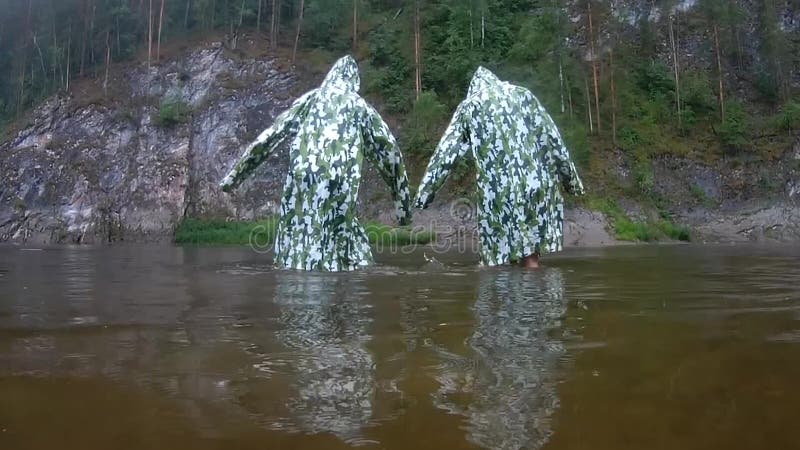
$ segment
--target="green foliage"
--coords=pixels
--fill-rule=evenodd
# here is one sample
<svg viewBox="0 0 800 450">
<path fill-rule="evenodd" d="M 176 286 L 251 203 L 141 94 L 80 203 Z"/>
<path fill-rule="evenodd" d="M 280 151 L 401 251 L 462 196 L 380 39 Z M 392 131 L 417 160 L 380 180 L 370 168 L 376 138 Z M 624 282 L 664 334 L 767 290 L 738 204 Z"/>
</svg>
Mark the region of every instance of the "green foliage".
<svg viewBox="0 0 800 450">
<path fill-rule="evenodd" d="M 207 245 L 255 245 L 262 247 L 270 245 L 276 237 L 277 218 L 268 218 L 250 221 L 230 221 L 219 219 L 202 219 L 186 218 L 178 224 L 174 233 L 174 242 L 178 244 Z M 404 227 L 397 228 L 375 223 L 368 223 L 365 227 L 366 233 L 372 245 L 394 245 L 427 244 L 435 239 L 435 234 L 429 231 Z"/>
<path fill-rule="evenodd" d="M 407 121 L 404 131 L 404 147 L 411 155 L 427 157 L 431 155 L 438 141 L 447 118 L 447 110 L 434 92 L 427 91 L 420 94 L 419 99 L 415 102 Z"/>
<path fill-rule="evenodd" d="M 161 102 L 159 109 L 154 121 L 156 124 L 162 127 L 172 127 L 176 125 L 186 123 L 190 117 L 191 111 L 190 107 L 184 102 L 174 99 L 168 99 Z"/>
<path fill-rule="evenodd" d="M 716 98 L 714 92 L 708 73 L 696 70 L 690 70 L 683 74 L 681 80 L 681 97 L 683 109 L 692 111 L 692 115 L 704 116 L 715 111 L 716 105 Z"/>
<path fill-rule="evenodd" d="M 639 65 L 635 70 L 634 76 L 637 86 L 648 94 L 652 98 L 666 97 L 672 94 L 675 88 L 674 80 L 668 67 L 660 61 L 653 60 Z"/>
<path fill-rule="evenodd" d="M 800 127 L 800 102 L 795 100 L 789 100 L 783 107 L 778 117 L 778 126 L 783 129 L 791 133 L 792 132 Z"/>
<path fill-rule="evenodd" d="M 719 126 L 717 133 L 721 143 L 725 146 L 726 149 L 733 152 L 742 150 L 745 146 L 747 142 L 746 136 L 749 124 L 747 115 L 742 105 L 737 102 L 730 102 L 726 105 L 725 116 L 725 120 Z"/>
<path fill-rule="evenodd" d="M 174 242 L 178 244 L 192 244 L 243 245 L 251 244 L 251 240 L 260 246 L 267 242 L 274 240 L 277 221 L 273 218 L 251 221 L 229 221 L 218 219 L 200 219 L 186 218 L 178 224 L 174 233 Z"/>
<path fill-rule="evenodd" d="M 779 97 L 779 87 L 777 79 L 774 73 L 764 66 L 759 66 L 755 75 L 755 84 L 756 90 L 763 100 L 773 103 L 777 101 Z"/>
<path fill-rule="evenodd" d="M 434 232 L 408 227 L 392 227 L 377 223 L 367 223 L 364 228 L 370 243 L 379 247 L 388 246 L 422 245 L 430 243 L 436 238 Z"/>
<path fill-rule="evenodd" d="M 614 200 L 609 199 L 591 198 L 586 202 L 589 208 L 603 213 L 609 221 L 618 240 L 649 242 L 659 240 L 665 237 L 674 240 L 691 241 L 691 233 L 688 227 L 674 224 L 667 218 L 662 218 L 658 220 L 642 222 L 631 220 L 617 204 Z"/>
<path fill-rule="evenodd" d="M 711 200 L 703 189 L 696 185 L 692 185 L 689 189 L 690 193 L 695 200 L 699 203 L 704 205 L 709 206 L 711 202 Z"/>
</svg>

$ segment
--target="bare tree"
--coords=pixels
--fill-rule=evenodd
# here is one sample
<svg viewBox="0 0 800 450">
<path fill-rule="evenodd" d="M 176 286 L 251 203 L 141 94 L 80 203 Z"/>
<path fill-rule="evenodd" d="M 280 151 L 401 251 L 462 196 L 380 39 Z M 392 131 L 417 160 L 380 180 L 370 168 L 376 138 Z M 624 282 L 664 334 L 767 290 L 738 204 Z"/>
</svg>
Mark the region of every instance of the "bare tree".
<svg viewBox="0 0 800 450">
<path fill-rule="evenodd" d="M 300 0 L 299 18 L 298 19 L 296 34 L 292 56 L 292 65 L 294 66 L 296 59 L 296 55 L 298 47 L 300 34 L 303 21 L 304 13 L 304 0 Z"/>
<path fill-rule="evenodd" d="M 716 54 L 716 58 L 718 73 L 718 82 L 719 88 L 718 92 L 719 96 L 718 96 L 720 108 L 721 121 L 724 122 L 725 120 L 724 87 L 723 86 L 723 74 L 721 62 L 721 55 L 719 42 L 718 35 L 718 26 L 714 23 L 713 28 L 714 39 Z"/>
<path fill-rule="evenodd" d="M 611 98 L 612 104 L 612 142 L 616 148 L 617 145 L 617 127 L 616 114 L 617 110 L 616 93 L 614 74 L 614 70 L 613 47 L 609 51 L 609 61 Z"/>
<path fill-rule="evenodd" d="M 668 29 L 673 60 L 675 85 L 676 108 L 679 128 L 682 126 L 681 104 L 680 84 L 679 71 L 679 64 L 677 50 L 677 22 L 673 28 L 673 18 L 676 16 L 669 15 L 668 22 L 669 27 Z"/>
<path fill-rule="evenodd" d="M 111 60 L 110 32 L 110 30 L 107 30 L 106 37 L 106 63 L 104 80 L 103 87 L 104 95 L 108 95 L 107 94 L 109 71 Z"/>
<path fill-rule="evenodd" d="M 164 7 L 167 0 L 161 0 L 160 10 L 159 17 L 159 22 L 157 39 L 157 43 L 156 60 L 159 61 L 160 59 L 160 48 L 162 32 L 163 24 Z"/>
<path fill-rule="evenodd" d="M 66 69 L 65 88 L 68 92 L 69 89 L 71 72 L 71 49 L 72 27 L 70 22 L 68 30 L 68 38 L 67 51 L 66 58 L 67 58 L 66 65 Z"/>
<path fill-rule="evenodd" d="M 354 54 L 357 50 L 358 42 L 358 0 L 353 0 L 353 38 L 352 47 Z"/>
<path fill-rule="evenodd" d="M 189 25 L 189 20 L 191 8 L 191 0 L 186 0 L 186 4 L 184 18 L 184 29 L 188 29 Z"/>
<path fill-rule="evenodd" d="M 261 21 L 262 10 L 262 6 L 263 0 L 258 0 L 257 13 L 257 31 L 260 31 Z"/>
<path fill-rule="evenodd" d="M 594 93 L 596 112 L 596 121 L 598 134 L 601 130 L 601 126 L 599 102 L 599 93 L 597 67 L 597 56 L 595 50 L 595 41 L 593 27 L 592 11 L 591 4 L 593 3 L 589 0 L 587 3 L 588 7 L 588 24 L 589 24 L 591 59 L 594 89 Z"/>
<path fill-rule="evenodd" d="M 584 77 L 585 83 L 585 93 L 587 104 L 587 109 L 588 121 L 590 129 L 590 133 L 594 132 L 593 120 L 592 115 L 591 96 L 590 98 L 588 79 Z"/>
<path fill-rule="evenodd" d="M 151 65 L 152 47 L 153 22 L 152 6 L 153 0 L 149 0 L 148 19 L 148 50 L 147 65 L 149 70 Z"/>
<path fill-rule="evenodd" d="M 280 12 L 281 4 L 280 0 L 272 0 L 272 15 L 271 19 L 270 42 L 270 47 L 273 49 L 277 48 L 279 36 L 280 20 Z"/>
<path fill-rule="evenodd" d="M 414 5 L 413 23 L 414 41 L 415 74 L 415 89 L 416 99 L 418 100 L 422 90 L 421 79 L 420 48 L 419 2 L 420 0 L 415 0 Z"/>
</svg>

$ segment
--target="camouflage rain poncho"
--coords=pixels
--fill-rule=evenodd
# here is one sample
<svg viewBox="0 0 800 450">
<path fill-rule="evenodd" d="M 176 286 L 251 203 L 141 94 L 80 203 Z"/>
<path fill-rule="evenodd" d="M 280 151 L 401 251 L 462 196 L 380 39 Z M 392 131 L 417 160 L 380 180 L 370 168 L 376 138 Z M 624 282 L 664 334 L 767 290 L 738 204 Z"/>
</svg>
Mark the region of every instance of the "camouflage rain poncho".
<svg viewBox="0 0 800 450">
<path fill-rule="evenodd" d="M 221 183 L 223 190 L 230 191 L 247 178 L 284 139 L 291 137 L 290 170 L 285 183 L 275 245 L 275 262 L 278 267 L 297 269 L 339 271 L 370 264 L 372 257 L 366 234 L 356 218 L 356 202 L 361 176 L 361 166 L 364 156 L 375 164 L 382 177 L 390 186 L 395 203 L 397 219 L 403 224 L 410 220 L 408 181 L 401 154 L 389 129 L 377 112 L 358 95 L 360 81 L 355 61 L 349 55 L 337 61 L 319 88 L 304 94 L 248 147 L 239 161 Z"/>
<path fill-rule="evenodd" d="M 563 199 L 558 187 L 559 181 L 567 191 L 577 194 L 583 193 L 583 187 L 567 150 L 553 121 L 530 91 L 502 81 L 482 66 L 477 71 L 471 83 L 467 97 L 458 107 L 429 164 L 420 186 L 416 202 L 417 207 L 424 208 L 430 203 L 452 168 L 456 159 L 465 155 L 470 150 L 477 164 L 479 234 L 480 238 L 482 263 L 490 266 L 519 261 L 526 256 L 560 250 L 563 242 Z"/>
</svg>

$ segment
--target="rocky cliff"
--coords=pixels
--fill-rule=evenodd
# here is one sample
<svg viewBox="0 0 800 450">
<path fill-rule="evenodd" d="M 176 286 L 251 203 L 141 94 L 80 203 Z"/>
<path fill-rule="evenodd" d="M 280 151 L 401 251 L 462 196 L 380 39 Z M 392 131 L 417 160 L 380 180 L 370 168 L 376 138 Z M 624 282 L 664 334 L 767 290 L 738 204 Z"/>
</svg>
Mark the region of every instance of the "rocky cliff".
<svg viewBox="0 0 800 450">
<path fill-rule="evenodd" d="M 298 92 L 298 76 L 284 69 L 272 58 L 244 58 L 215 42 L 149 69 L 141 64 L 117 67 L 105 92 L 101 81 L 87 81 L 67 94 L 55 96 L 34 110 L 26 123 L 0 147 L 0 239 L 40 242 L 89 242 L 161 239 L 169 236 L 176 223 L 186 215 L 251 217 L 266 214 L 276 206 L 287 165 L 285 150 L 263 166 L 256 178 L 232 197 L 222 194 L 215 186 L 251 138 L 268 125 Z"/>
</svg>

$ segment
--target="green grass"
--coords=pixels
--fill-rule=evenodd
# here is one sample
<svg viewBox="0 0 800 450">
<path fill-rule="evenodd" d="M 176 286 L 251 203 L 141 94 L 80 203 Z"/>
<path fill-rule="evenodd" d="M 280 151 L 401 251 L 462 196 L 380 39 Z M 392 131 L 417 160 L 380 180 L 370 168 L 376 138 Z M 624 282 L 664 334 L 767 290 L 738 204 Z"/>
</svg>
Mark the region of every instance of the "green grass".
<svg viewBox="0 0 800 450">
<path fill-rule="evenodd" d="M 591 198 L 586 201 L 586 206 L 590 209 L 602 212 L 608 219 L 618 240 L 648 242 L 657 241 L 666 237 L 673 240 L 686 241 L 691 241 L 691 233 L 688 227 L 681 225 L 677 225 L 666 219 L 644 222 L 631 220 L 614 201 L 610 199 Z"/>
<path fill-rule="evenodd" d="M 270 218 L 252 221 L 227 221 L 220 219 L 195 219 L 189 218 L 181 221 L 176 228 L 174 235 L 174 242 L 178 244 L 197 244 L 238 245 L 246 245 L 251 243 L 251 236 L 260 246 L 275 239 L 276 219 Z"/>
<path fill-rule="evenodd" d="M 393 227 L 377 223 L 368 223 L 364 228 L 369 240 L 371 244 L 392 245 L 397 245 L 401 246 L 417 244 L 422 245 L 432 242 L 435 238 L 435 233 L 423 230 L 416 230 L 410 227 Z"/>
<path fill-rule="evenodd" d="M 227 221 L 219 219 L 193 219 L 189 218 L 180 222 L 176 228 L 174 235 L 174 242 L 178 244 L 211 245 L 244 245 L 255 244 L 262 247 L 274 241 L 277 218 L 269 218 L 252 221 Z M 393 227 L 376 223 L 367 223 L 364 228 L 371 244 L 390 245 L 397 245 L 401 246 L 415 244 L 424 245 L 434 240 L 435 236 L 433 232 L 421 230 L 415 230 L 410 227 Z"/>
</svg>

